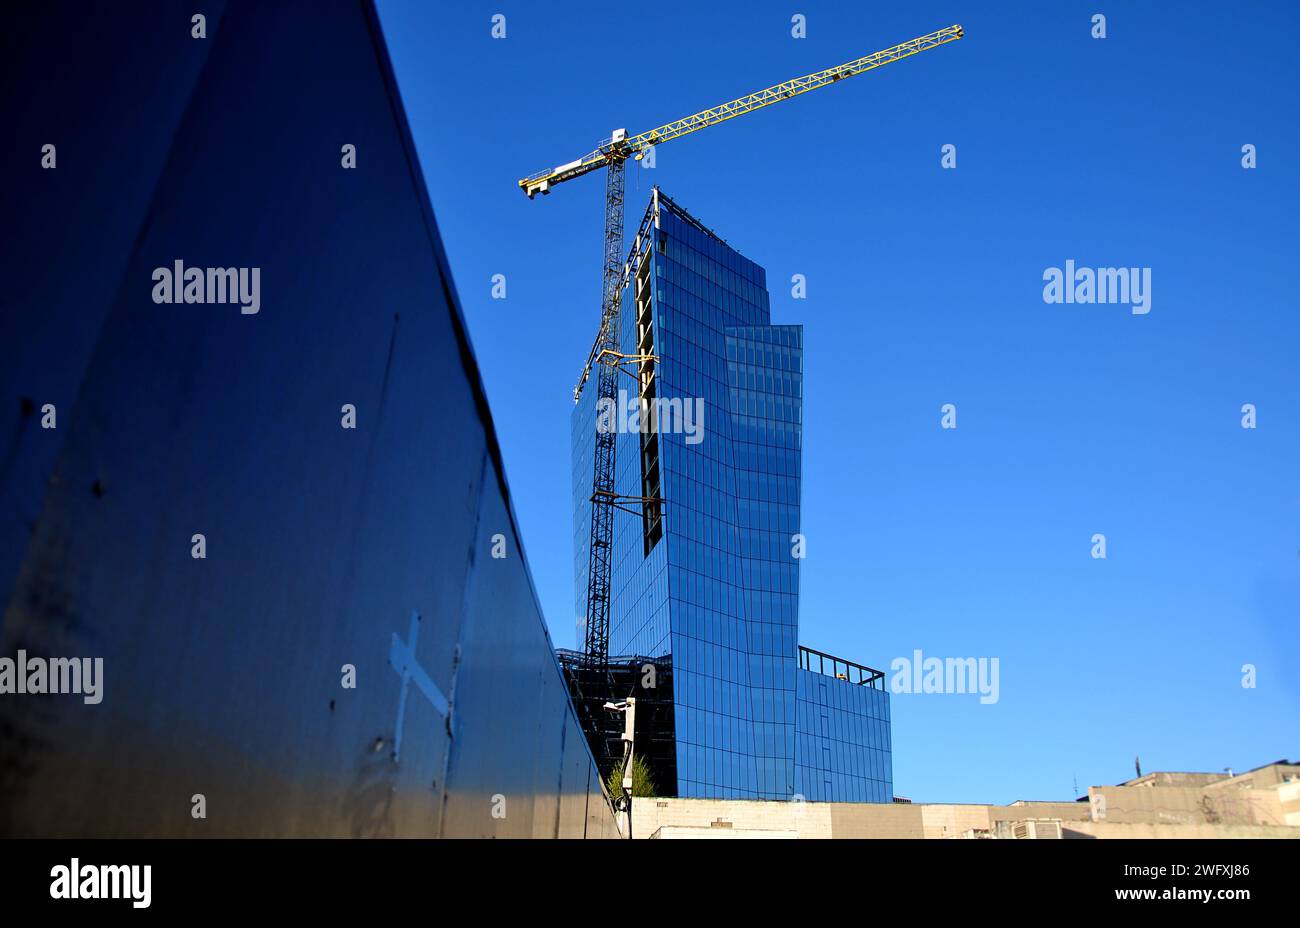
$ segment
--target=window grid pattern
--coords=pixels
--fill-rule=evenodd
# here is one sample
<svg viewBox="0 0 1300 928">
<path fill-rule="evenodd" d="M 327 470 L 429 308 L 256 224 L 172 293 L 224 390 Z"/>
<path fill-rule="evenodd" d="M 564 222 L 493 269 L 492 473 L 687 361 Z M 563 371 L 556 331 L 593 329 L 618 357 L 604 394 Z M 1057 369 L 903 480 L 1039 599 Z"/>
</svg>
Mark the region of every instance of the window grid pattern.
<svg viewBox="0 0 1300 928">
<path fill-rule="evenodd" d="M 796 672 L 797 683 L 798 735 L 795 773 L 796 792 L 808 802 L 891 802 L 893 793 L 889 693 L 799 668 Z"/>
<path fill-rule="evenodd" d="M 799 559 L 794 558 L 793 539 L 799 531 L 800 467 L 802 436 L 802 327 L 798 326 L 727 327 L 725 337 L 729 382 L 729 400 L 738 491 L 742 571 L 750 638 L 750 689 L 761 798 L 789 798 L 794 792 L 794 761 L 796 728 L 794 675 L 797 665 Z"/>
<path fill-rule="evenodd" d="M 667 209 L 661 212 L 659 238 L 654 249 L 656 314 L 661 395 L 703 404 L 703 441 L 688 443 L 684 434 L 663 434 L 661 450 L 667 503 L 665 518 L 668 553 L 678 750 L 678 791 L 681 796 L 731 798 L 787 798 L 793 786 L 793 741 L 755 724 L 755 680 L 774 676 L 756 647 L 749 612 L 744 553 L 746 549 L 726 347 L 728 328 L 765 325 L 770 317 L 763 270 Z"/>
</svg>

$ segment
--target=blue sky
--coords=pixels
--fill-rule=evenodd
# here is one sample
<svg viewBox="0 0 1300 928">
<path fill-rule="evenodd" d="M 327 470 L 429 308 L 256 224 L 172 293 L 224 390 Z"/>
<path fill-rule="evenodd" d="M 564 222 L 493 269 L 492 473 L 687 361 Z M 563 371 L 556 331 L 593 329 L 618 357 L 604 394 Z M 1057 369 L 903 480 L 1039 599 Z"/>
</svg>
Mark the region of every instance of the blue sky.
<svg viewBox="0 0 1300 928">
<path fill-rule="evenodd" d="M 980 802 L 1070 798 L 1073 788 L 1127 779 L 1139 754 L 1145 770 L 1237 770 L 1300 754 L 1300 326 L 1296 293 L 1300 192 L 1296 177 L 1299 6 L 1291 3 L 629 3 L 617 13 L 539 3 L 379 1 L 404 101 L 489 394 L 534 578 L 557 645 L 574 644 L 569 432 L 571 391 L 598 325 L 602 176 L 583 177 L 531 203 L 515 187 L 517 177 L 582 156 L 615 127 L 635 133 L 782 80 L 840 63 L 957 22 L 966 39 L 659 147 L 654 170 L 628 167 L 628 215 L 634 223 L 656 183 L 767 272 L 775 322 L 805 325 L 806 365 L 801 642 L 886 670 L 895 656 L 998 657 L 1001 694 L 994 706 L 965 695 L 894 695 L 894 791 L 919 801 Z M 1151 267 L 1150 313 L 1135 316 L 1126 305 L 1045 304 L 1042 273 L 1071 259 L 1083 267 Z M 807 39 L 790 37 L 791 14 L 807 15 Z M 1107 14 L 1107 39 L 1091 38 L 1092 13 Z M 940 429 L 942 404 L 957 406 L 957 429 Z M 941 145 L 957 146 L 957 169 L 940 168 Z M 1256 404 L 1258 428 L 1241 428 L 1242 404 Z M 491 299 L 492 275 L 506 275 L 507 300 Z M 492 14 L 506 15 L 507 38 L 490 38 Z M 791 275 L 806 275 L 807 299 L 791 298 Z M 1258 168 L 1242 169 L 1242 145 L 1257 146 Z M 1093 533 L 1106 534 L 1107 559 L 1091 557 Z M 1257 687 L 1242 688 L 1242 665 L 1256 666 Z"/>
</svg>

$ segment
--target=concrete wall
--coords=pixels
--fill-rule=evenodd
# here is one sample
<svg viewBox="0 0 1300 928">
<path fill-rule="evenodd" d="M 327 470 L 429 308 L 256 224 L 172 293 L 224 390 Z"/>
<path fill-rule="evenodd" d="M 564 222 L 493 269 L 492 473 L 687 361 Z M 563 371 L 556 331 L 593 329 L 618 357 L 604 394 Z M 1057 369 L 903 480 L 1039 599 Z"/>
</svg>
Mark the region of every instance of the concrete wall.
<svg viewBox="0 0 1300 928">
<path fill-rule="evenodd" d="M 730 828 L 738 832 L 793 832 L 800 838 L 958 838 L 971 829 L 990 831 L 999 820 L 1020 821 L 1029 818 L 1061 818 L 1085 822 L 1088 817 L 1088 805 L 1075 803 L 1038 803 L 1007 807 L 955 804 L 847 803 L 744 801 L 677 799 L 635 799 L 633 825 L 636 838 L 649 837 L 661 828 Z"/>
<path fill-rule="evenodd" d="M 6 300 L 0 320 L 0 407 L 8 418 L 0 486 L 0 656 L 103 658 L 104 701 L 91 706 L 75 695 L 0 695 L 0 835 L 615 836 L 614 821 L 560 675 L 532 585 L 486 400 L 373 9 L 366 3 L 208 3 L 207 39 L 190 38 L 192 6 L 177 4 L 23 4 L 4 32 L 23 48 L 4 59 L 14 93 L 6 95 Z M 152 272 L 179 259 L 188 266 L 259 268 L 261 305 L 256 315 L 222 303 L 155 304 Z M 405 687 L 389 656 L 395 637 L 454 708 L 452 726 L 415 681 Z M 40 170 L 40 145 L 58 142 L 58 169 Z M 58 405 L 57 429 L 40 428 L 40 405 Z M 356 145 L 357 169 L 342 169 L 342 144 Z M 342 404 L 356 406 L 356 429 L 342 428 Z M 192 558 L 194 533 L 206 535 L 206 558 Z M 342 686 L 344 665 L 355 667 L 355 688 Z"/>
<path fill-rule="evenodd" d="M 1212 825 L 1204 823 L 1179 825 L 1146 823 L 1085 823 L 1066 826 L 1073 837 L 1088 837 L 1102 839 L 1137 839 L 1166 838 L 1190 839 L 1203 838 L 1223 838 L 1300 839 L 1300 828 L 1281 828 L 1259 825 Z"/>
<path fill-rule="evenodd" d="M 1282 800 L 1282 785 L 1261 788 L 1206 785 L 1202 787 L 1092 787 L 1089 791 L 1094 820 L 1115 823 L 1135 823 L 1140 822 L 1185 825 L 1209 824 L 1270 825 L 1288 824 Z"/>
<path fill-rule="evenodd" d="M 676 828 L 729 829 L 736 832 L 759 832 L 792 833 L 801 838 L 832 838 L 831 810 L 836 804 L 821 803 L 749 800 L 667 799 L 637 798 L 633 806 L 633 838 L 649 838 L 662 828 L 668 830 L 662 837 L 667 837 Z"/>
<path fill-rule="evenodd" d="M 1223 778 L 1205 788 L 1205 795 L 1209 798 L 1211 810 L 1222 820 L 1248 821 L 1264 824 L 1300 825 L 1300 765 L 1276 763 L 1229 778 Z"/>
<path fill-rule="evenodd" d="M 1115 823 L 1148 822 L 1182 824 L 1206 821 L 1201 807 L 1203 795 L 1200 787 L 1138 787 L 1104 786 L 1089 788 L 1089 796 L 1095 819 Z"/>
<path fill-rule="evenodd" d="M 635 838 L 706 837 L 770 837 L 882 839 L 959 839 L 975 833 L 984 838 L 1009 832 L 1011 823 L 1033 820 L 1060 820 L 1064 839 L 1159 837 L 1300 838 L 1300 828 L 1233 822 L 1208 823 L 1203 820 L 1178 823 L 1150 819 L 1145 821 L 1092 821 L 1091 803 L 1067 802 L 1025 802 L 1004 806 L 969 804 L 897 804 L 704 800 L 700 799 L 635 799 L 632 824 Z M 1136 820 L 1138 805 L 1133 803 L 1125 814 Z"/>
<path fill-rule="evenodd" d="M 715 828 L 664 826 L 649 837 L 656 839 L 792 839 L 800 837 L 795 831 L 773 831 L 761 830 L 757 831 L 737 830 L 723 827 Z"/>
<path fill-rule="evenodd" d="M 1276 791 L 1279 809 L 1284 824 L 1292 826 L 1300 826 L 1300 782 L 1292 782 L 1276 786 Z"/>
</svg>

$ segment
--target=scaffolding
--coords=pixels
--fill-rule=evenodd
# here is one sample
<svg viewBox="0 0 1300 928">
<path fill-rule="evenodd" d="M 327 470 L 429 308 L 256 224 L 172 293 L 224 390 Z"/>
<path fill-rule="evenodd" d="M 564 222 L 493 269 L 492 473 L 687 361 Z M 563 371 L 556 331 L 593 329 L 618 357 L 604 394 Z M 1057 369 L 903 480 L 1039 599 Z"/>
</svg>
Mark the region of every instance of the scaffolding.
<svg viewBox="0 0 1300 928">
<path fill-rule="evenodd" d="M 565 676 L 576 713 L 604 781 L 608 781 L 611 772 L 623 759 L 623 720 L 620 714 L 606 709 L 604 704 L 632 697 L 636 699 L 635 754 L 646 762 L 656 788 L 656 796 L 676 796 L 677 779 L 671 655 L 652 657 L 630 655 L 610 657 L 607 662 L 592 661 L 584 652 L 557 649 L 556 654 Z"/>
</svg>

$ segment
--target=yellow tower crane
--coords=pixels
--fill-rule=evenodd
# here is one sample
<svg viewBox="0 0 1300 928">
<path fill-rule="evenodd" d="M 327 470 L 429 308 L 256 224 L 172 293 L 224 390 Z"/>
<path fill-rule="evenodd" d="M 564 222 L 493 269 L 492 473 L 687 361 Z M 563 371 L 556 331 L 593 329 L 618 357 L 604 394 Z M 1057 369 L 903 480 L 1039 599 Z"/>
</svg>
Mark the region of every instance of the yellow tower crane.
<svg viewBox="0 0 1300 928">
<path fill-rule="evenodd" d="M 581 158 L 518 180 L 518 185 L 529 198 L 549 194 L 551 187 L 601 168 L 606 168 L 605 231 L 602 277 L 602 318 L 597 338 L 575 393 L 576 403 L 593 363 L 600 364 L 598 398 L 616 402 L 618 370 L 624 365 L 655 360 L 649 357 L 618 352 L 618 320 L 623 288 L 627 278 L 623 253 L 624 223 L 623 215 L 625 163 L 629 158 L 640 160 L 649 148 L 927 50 L 961 39 L 964 34 L 961 25 L 954 25 L 846 63 L 799 78 L 792 79 L 631 137 L 622 129 L 614 130 L 609 140 Z M 615 435 L 612 429 L 596 429 L 584 655 L 589 661 L 603 665 L 608 661 L 608 647 L 613 511 L 630 503 L 661 503 L 657 500 L 618 496 L 614 489 L 614 461 Z"/>
</svg>

